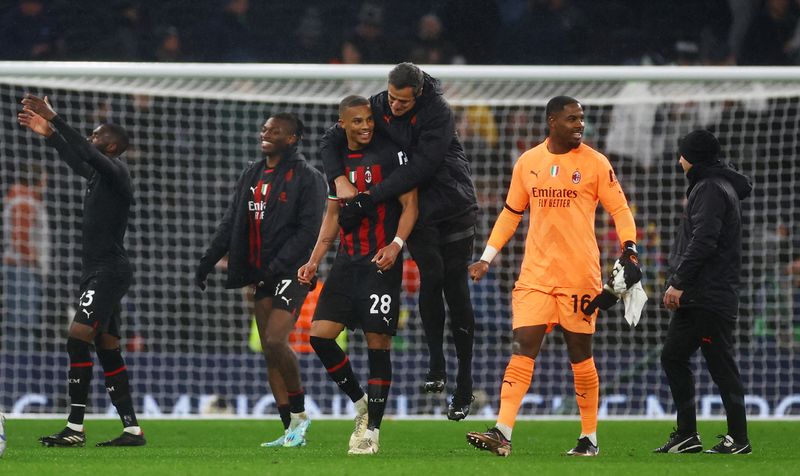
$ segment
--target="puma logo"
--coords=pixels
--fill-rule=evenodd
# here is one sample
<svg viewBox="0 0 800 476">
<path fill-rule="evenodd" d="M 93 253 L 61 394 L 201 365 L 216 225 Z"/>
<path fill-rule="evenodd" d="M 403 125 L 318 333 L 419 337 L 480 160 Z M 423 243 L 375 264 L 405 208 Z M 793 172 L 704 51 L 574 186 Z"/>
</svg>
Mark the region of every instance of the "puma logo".
<svg viewBox="0 0 800 476">
<path fill-rule="evenodd" d="M 252 193 L 255 194 L 256 190 L 256 187 L 249 187 Z"/>
<path fill-rule="evenodd" d="M 470 334 L 470 330 L 467 328 L 460 327 L 459 330 L 464 333 L 466 334 Z"/>
<path fill-rule="evenodd" d="M 80 310 L 87 315 L 86 316 L 87 319 L 91 319 L 91 313 L 92 315 L 94 311 L 89 312 L 85 308 Z"/>
<path fill-rule="evenodd" d="M 538 171 L 536 171 L 530 170 L 530 174 L 533 174 L 538 180 Z"/>
<path fill-rule="evenodd" d="M 383 319 L 385 322 L 387 326 L 389 326 L 392 319 L 392 318 L 387 317 L 383 317 Z"/>
<path fill-rule="evenodd" d="M 582 318 L 582 320 L 586 322 L 587 324 L 591 325 L 591 318 L 590 316 L 587 316 Z"/>
<path fill-rule="evenodd" d="M 284 296 L 281 296 L 281 299 L 285 301 L 287 306 L 290 305 L 291 299 Z"/>
<path fill-rule="evenodd" d="M 703 343 L 711 344 L 712 342 L 711 338 L 709 337 L 702 337 L 701 339 Z"/>
<path fill-rule="evenodd" d="M 507 380 L 503 380 L 502 384 L 507 384 L 512 387 L 515 382 L 512 382 Z"/>
<path fill-rule="evenodd" d="M 586 397 L 587 392 L 581 394 L 577 392 L 575 392 L 575 395 L 578 397 L 585 399 Z"/>
</svg>

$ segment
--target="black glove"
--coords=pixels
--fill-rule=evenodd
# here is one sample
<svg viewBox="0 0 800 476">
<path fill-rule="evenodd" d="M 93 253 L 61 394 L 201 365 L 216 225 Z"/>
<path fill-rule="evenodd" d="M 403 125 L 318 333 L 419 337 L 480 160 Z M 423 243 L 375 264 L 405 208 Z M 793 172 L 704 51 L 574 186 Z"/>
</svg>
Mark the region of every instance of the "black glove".
<svg viewBox="0 0 800 476">
<path fill-rule="evenodd" d="M 596 309 L 607 310 L 616 304 L 619 300 L 619 298 L 608 285 L 605 285 L 601 293 L 594 298 L 582 311 L 587 315 L 592 315 Z"/>
<path fill-rule="evenodd" d="M 355 199 L 352 199 L 343 206 L 340 210 L 338 221 L 339 225 L 344 233 L 349 233 L 360 225 L 364 217 L 360 214 L 360 210 L 355 203 Z"/>
<path fill-rule="evenodd" d="M 209 263 L 206 259 L 201 259 L 195 273 L 195 283 L 203 292 L 206 288 L 206 280 L 208 275 L 213 269 L 214 264 Z"/>
<path fill-rule="evenodd" d="M 642 273 L 639 266 L 638 255 L 636 244 L 632 241 L 627 241 L 623 244 L 622 253 L 619 259 L 619 263 L 623 266 L 623 275 L 627 289 L 629 289 L 642 279 Z"/>
<path fill-rule="evenodd" d="M 360 193 L 350 201 L 356 208 L 362 217 L 366 217 L 373 221 L 377 221 L 378 215 L 376 206 L 370 194 L 365 193 Z"/>
</svg>

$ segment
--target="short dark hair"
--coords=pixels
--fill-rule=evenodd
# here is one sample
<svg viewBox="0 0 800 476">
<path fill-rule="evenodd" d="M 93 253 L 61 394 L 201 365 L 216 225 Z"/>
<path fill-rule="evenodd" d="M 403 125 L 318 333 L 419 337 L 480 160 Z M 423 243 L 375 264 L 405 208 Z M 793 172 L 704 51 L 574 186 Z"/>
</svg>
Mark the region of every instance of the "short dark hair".
<svg viewBox="0 0 800 476">
<path fill-rule="evenodd" d="M 340 117 L 343 114 L 345 110 L 352 107 L 365 106 L 371 105 L 370 104 L 369 100 L 365 97 L 357 95 L 349 95 L 342 100 L 339 104 L 338 112 Z"/>
<path fill-rule="evenodd" d="M 129 146 L 130 139 L 126 130 L 120 125 L 113 123 L 103 124 L 104 133 L 110 136 L 112 142 L 118 146 L 116 152 L 119 156 L 126 151 Z"/>
<path fill-rule="evenodd" d="M 297 137 L 298 141 L 303 137 L 304 131 L 304 124 L 295 114 L 287 112 L 280 112 L 269 117 L 281 120 L 288 122 L 292 128 L 292 134 Z"/>
<path fill-rule="evenodd" d="M 412 63 L 408 62 L 397 64 L 390 72 L 388 78 L 388 82 L 396 88 L 401 89 L 408 87 L 411 87 L 414 94 L 416 96 L 422 88 L 424 83 L 424 74 L 420 68 Z"/>
<path fill-rule="evenodd" d="M 556 113 L 561 111 L 566 105 L 573 104 L 581 104 L 578 100 L 572 97 L 568 96 L 556 96 L 548 101 L 546 108 L 546 112 L 545 121 L 552 115 Z"/>
</svg>

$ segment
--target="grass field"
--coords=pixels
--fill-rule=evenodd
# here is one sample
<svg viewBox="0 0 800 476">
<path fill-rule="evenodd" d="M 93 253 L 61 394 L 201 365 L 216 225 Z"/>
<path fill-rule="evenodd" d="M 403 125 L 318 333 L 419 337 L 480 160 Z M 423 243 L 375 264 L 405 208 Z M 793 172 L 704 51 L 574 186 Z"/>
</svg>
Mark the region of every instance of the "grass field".
<svg viewBox="0 0 800 476">
<path fill-rule="evenodd" d="M 88 442 L 86 448 L 42 448 L 37 437 L 62 429 L 63 421 L 33 420 L 9 420 L 7 424 L 8 448 L 0 463 L 0 475 L 80 475 L 84 476 L 128 474 L 151 475 L 226 475 L 279 474 L 329 476 L 342 474 L 363 475 L 472 475 L 495 476 L 509 474 L 541 475 L 546 474 L 575 474 L 579 475 L 612 474 L 616 476 L 668 474 L 743 474 L 763 476 L 779 474 L 800 474 L 800 452 L 796 449 L 800 436 L 800 422 L 750 422 L 750 435 L 755 453 L 746 456 L 696 455 L 655 455 L 650 451 L 664 442 L 672 428 L 672 422 L 602 421 L 599 434 L 601 454 L 596 458 L 563 457 L 563 452 L 573 446 L 579 429 L 578 421 L 521 421 L 515 427 L 512 457 L 502 458 L 473 449 L 465 441 L 465 431 L 485 429 L 489 421 L 385 421 L 381 433 L 381 452 L 374 456 L 347 456 L 347 441 L 352 428 L 351 421 L 315 421 L 310 428 L 307 447 L 292 449 L 264 449 L 258 443 L 277 436 L 278 421 L 143 421 L 149 445 L 138 448 L 95 448 L 96 442 L 116 436 L 120 430 L 119 421 L 87 421 Z M 700 422 L 700 432 L 707 448 L 716 443 L 715 436 L 726 429 L 723 421 Z"/>
</svg>

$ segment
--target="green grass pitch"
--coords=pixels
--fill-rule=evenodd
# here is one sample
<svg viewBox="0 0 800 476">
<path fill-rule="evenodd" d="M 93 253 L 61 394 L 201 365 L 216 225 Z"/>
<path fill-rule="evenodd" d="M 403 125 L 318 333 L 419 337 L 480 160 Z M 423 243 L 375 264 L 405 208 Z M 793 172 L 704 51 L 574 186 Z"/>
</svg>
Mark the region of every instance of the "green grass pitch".
<svg viewBox="0 0 800 476">
<path fill-rule="evenodd" d="M 8 449 L 0 462 L 0 475 L 26 476 L 45 475 L 227 475 L 275 474 L 329 476 L 344 474 L 364 475 L 470 475 L 495 476 L 509 474 L 532 475 L 579 475 L 612 474 L 616 476 L 669 474 L 680 475 L 746 474 L 751 475 L 800 474 L 800 421 L 750 422 L 750 435 L 754 450 L 752 455 L 732 456 L 696 454 L 678 455 L 655 455 L 650 451 L 664 442 L 672 428 L 672 422 L 601 421 L 598 435 L 601 452 L 597 458 L 579 458 L 562 456 L 574 444 L 580 428 L 578 421 L 520 421 L 515 428 L 512 455 L 506 459 L 471 448 L 465 441 L 465 432 L 486 429 L 490 421 L 385 421 L 381 433 L 381 452 L 374 456 L 347 456 L 347 443 L 352 427 L 352 421 L 320 420 L 311 423 L 307 447 L 270 449 L 258 447 L 260 443 L 277 436 L 280 424 L 275 420 L 177 421 L 157 420 L 142 422 L 149 445 L 139 448 L 96 448 L 96 442 L 116 436 L 120 431 L 119 422 L 110 420 L 93 421 L 90 417 L 86 423 L 88 440 L 85 448 L 42 448 L 37 437 L 61 430 L 64 421 L 30 420 L 7 420 Z M 717 443 L 716 435 L 725 432 L 725 421 L 704 421 L 699 424 L 705 447 Z"/>
</svg>

